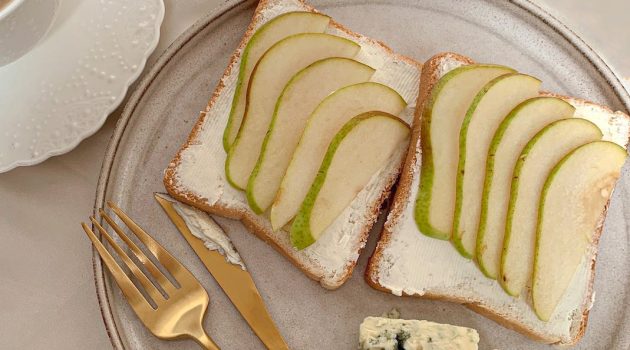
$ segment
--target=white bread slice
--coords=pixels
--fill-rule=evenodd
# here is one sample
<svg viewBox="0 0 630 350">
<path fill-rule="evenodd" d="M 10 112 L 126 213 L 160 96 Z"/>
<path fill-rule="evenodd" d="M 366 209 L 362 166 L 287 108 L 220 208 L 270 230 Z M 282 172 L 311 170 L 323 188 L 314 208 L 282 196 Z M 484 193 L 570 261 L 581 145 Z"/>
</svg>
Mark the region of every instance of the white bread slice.
<svg viewBox="0 0 630 350">
<path fill-rule="evenodd" d="M 371 258 L 366 273 L 366 280 L 374 288 L 394 294 L 445 300 L 462 304 L 508 328 L 513 329 L 542 342 L 569 345 L 574 344 L 583 336 L 593 300 L 594 267 L 600 235 L 608 207 L 603 212 L 594 236 L 594 242 L 575 275 L 568 291 L 549 322 L 539 321 L 525 296 L 517 299 L 508 295 L 495 280 L 487 279 L 472 260 L 462 258 L 450 242 L 434 239 L 420 233 L 414 219 L 414 207 L 418 189 L 421 157 L 419 121 L 421 117 L 422 105 L 441 76 L 459 66 L 474 63 L 471 59 L 452 53 L 444 53 L 435 56 L 425 63 L 422 74 L 420 92 L 410 147 L 392 207 L 375 252 Z M 627 147 L 630 131 L 630 117 L 621 112 L 614 112 L 607 108 L 579 99 L 555 95 L 564 99 L 576 107 L 575 115 L 592 121 L 602 130 L 605 139 Z"/>
<path fill-rule="evenodd" d="M 311 278 L 319 282 L 324 288 L 333 289 L 338 288 L 350 277 L 370 230 L 378 215 L 380 207 L 398 176 L 407 148 L 403 146 L 383 169 L 373 176 L 369 184 L 360 192 L 352 203 L 322 235 L 316 243 L 301 251 L 297 251 L 290 243 L 288 233 L 284 231 L 273 232 L 267 216 L 255 214 L 249 207 L 244 193 L 235 189 L 228 184 L 224 171 L 225 153 L 222 146 L 222 134 L 227 122 L 238 73 L 241 52 L 251 36 L 261 25 L 280 14 L 292 11 L 317 11 L 301 0 L 261 0 L 250 25 L 213 94 L 206 109 L 201 114 L 189 137 L 165 171 L 164 183 L 167 190 L 174 198 L 210 213 L 230 218 L 240 219 L 249 230 L 274 247 Z M 383 44 L 350 31 L 332 20 L 326 32 L 353 40 L 361 45 L 361 50 L 355 59 L 377 69 L 371 81 L 376 81 L 392 87 L 408 102 L 408 107 L 398 116 L 408 123 L 412 123 L 418 91 L 421 64 L 411 59 L 395 54 Z"/>
</svg>

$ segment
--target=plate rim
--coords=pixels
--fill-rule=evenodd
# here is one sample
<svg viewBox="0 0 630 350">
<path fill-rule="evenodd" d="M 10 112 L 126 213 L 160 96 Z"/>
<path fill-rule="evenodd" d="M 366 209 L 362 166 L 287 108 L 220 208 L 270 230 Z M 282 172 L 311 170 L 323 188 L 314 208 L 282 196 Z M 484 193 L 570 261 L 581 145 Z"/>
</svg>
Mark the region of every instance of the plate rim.
<svg viewBox="0 0 630 350">
<path fill-rule="evenodd" d="M 175 41 L 168 46 L 151 68 L 141 79 L 126 104 L 109 141 L 100 171 L 93 210 L 94 214 L 103 207 L 113 165 L 120 143 L 133 114 L 140 101 L 161 71 L 182 48 L 200 32 L 229 12 L 246 4 L 256 2 L 256 0 L 227 0 L 198 20 L 181 34 Z M 594 50 L 578 35 L 546 10 L 531 0 L 508 0 L 509 3 L 529 13 L 562 37 L 580 53 L 600 75 L 612 89 L 627 114 L 630 110 L 630 92 L 626 90 L 615 70 Z M 106 332 L 114 349 L 121 350 L 125 349 L 125 344 L 116 323 L 115 315 L 110 303 L 110 283 L 105 274 L 100 258 L 96 250 L 92 245 L 92 263 L 96 293 L 102 318 Z"/>
<path fill-rule="evenodd" d="M 97 213 L 99 208 L 103 207 L 105 203 L 105 197 L 113 164 L 121 139 L 138 104 L 164 66 L 176 55 L 183 46 L 209 25 L 218 20 L 230 11 L 249 2 L 253 2 L 257 0 L 227 0 L 198 20 L 181 34 L 164 51 L 150 69 L 139 81 L 123 110 L 108 144 L 103 160 L 98 180 L 93 211 L 93 216 Z M 125 349 L 124 343 L 117 326 L 114 314 L 109 300 L 111 291 L 109 281 L 105 276 L 105 270 L 96 248 L 92 244 L 92 263 L 96 293 L 100 311 L 107 335 L 114 349 L 119 350 Z M 102 234 L 98 233 L 99 240 L 103 240 Z M 92 231 L 96 232 L 92 226 Z"/>
<path fill-rule="evenodd" d="M 98 121 L 94 123 L 92 127 L 86 129 L 81 133 L 71 142 L 62 147 L 48 150 L 39 156 L 24 160 L 16 160 L 0 168 L 0 173 L 8 172 L 18 167 L 30 166 L 39 164 L 52 157 L 64 154 L 69 152 L 76 148 L 82 141 L 93 135 L 102 128 L 109 116 L 121 105 L 128 93 L 131 85 L 140 77 L 146 66 L 147 61 L 157 46 L 161 36 L 160 30 L 165 14 L 165 7 L 164 0 L 154 0 L 158 7 L 158 11 L 153 28 L 153 39 L 147 48 L 142 58 L 137 64 L 138 68 L 129 78 L 124 84 L 118 96 L 107 109 L 104 110 Z"/>
</svg>

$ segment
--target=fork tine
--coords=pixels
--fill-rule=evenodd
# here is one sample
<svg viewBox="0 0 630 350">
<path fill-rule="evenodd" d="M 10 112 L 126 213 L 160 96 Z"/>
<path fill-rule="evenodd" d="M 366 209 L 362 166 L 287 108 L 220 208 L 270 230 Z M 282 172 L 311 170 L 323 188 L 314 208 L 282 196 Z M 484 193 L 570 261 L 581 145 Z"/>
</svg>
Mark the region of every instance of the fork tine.
<svg viewBox="0 0 630 350">
<path fill-rule="evenodd" d="M 142 251 L 124 232 L 103 209 L 99 209 L 100 214 L 108 223 L 118 235 L 126 244 L 138 259 L 156 279 L 159 284 L 169 295 L 175 288 L 171 281 L 167 279 L 161 271 L 157 267 Z"/>
<path fill-rule="evenodd" d="M 199 284 L 198 283 L 194 276 L 165 249 L 138 225 L 117 206 L 112 201 L 107 201 L 107 204 L 112 210 L 144 244 L 154 255 L 163 266 L 170 272 L 174 279 L 178 281 L 181 285 L 183 282 Z"/>
<path fill-rule="evenodd" d="M 112 238 L 102 226 L 98 222 L 94 217 L 90 217 L 90 219 L 100 232 L 107 240 L 114 249 L 119 256 L 127 266 L 135 277 L 139 280 L 153 301 L 157 304 L 161 301 L 165 299 L 164 297 L 147 277 L 138 267 L 127 255 L 123 250 Z"/>
<path fill-rule="evenodd" d="M 91 229 L 85 223 L 81 223 L 83 229 L 88 237 L 92 242 L 94 246 L 97 250 L 102 260 L 105 264 L 125 296 L 134 308 L 138 307 L 145 311 L 153 309 L 145 298 L 139 291 L 122 269 L 107 250 Z"/>
</svg>

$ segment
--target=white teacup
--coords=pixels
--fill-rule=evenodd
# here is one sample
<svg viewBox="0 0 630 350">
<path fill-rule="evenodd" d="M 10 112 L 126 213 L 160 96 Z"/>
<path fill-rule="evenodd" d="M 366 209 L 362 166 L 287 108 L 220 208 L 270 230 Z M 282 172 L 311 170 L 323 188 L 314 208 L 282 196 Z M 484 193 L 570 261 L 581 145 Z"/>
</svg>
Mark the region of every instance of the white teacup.
<svg viewBox="0 0 630 350">
<path fill-rule="evenodd" d="M 33 48 L 46 34 L 52 23 L 59 4 L 59 0 L 0 0 L 0 66 L 5 65 L 21 57 Z"/>
</svg>

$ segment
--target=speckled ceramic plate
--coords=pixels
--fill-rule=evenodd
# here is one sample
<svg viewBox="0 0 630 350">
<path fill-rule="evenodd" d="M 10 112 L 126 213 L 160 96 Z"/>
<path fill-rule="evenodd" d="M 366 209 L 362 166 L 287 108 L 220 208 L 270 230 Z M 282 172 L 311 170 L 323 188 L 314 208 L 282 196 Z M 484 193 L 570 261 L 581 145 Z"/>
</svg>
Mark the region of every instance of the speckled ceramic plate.
<svg viewBox="0 0 630 350">
<path fill-rule="evenodd" d="M 174 43 L 144 79 L 130 100 L 110 144 L 97 190 L 96 207 L 101 207 L 106 198 L 117 202 L 142 224 L 198 277 L 212 296 L 205 328 L 223 349 L 259 349 L 263 347 L 153 199 L 152 192 L 163 191 L 162 179 L 163 171 L 188 134 L 218 81 L 255 8 L 255 2 L 230 1 L 193 26 Z M 372 1 L 359 0 L 339 1 L 313 1 L 315 6 L 354 30 L 386 42 L 398 52 L 423 60 L 440 51 L 452 50 L 472 57 L 479 61 L 504 63 L 541 78 L 545 89 L 590 99 L 621 110 L 628 110 L 630 99 L 617 78 L 599 57 L 571 32 L 548 14 L 526 0 L 500 1 L 467 0 L 401 1 L 388 0 Z M 272 248 L 248 233 L 239 222 L 219 219 L 242 254 L 272 315 L 292 349 L 356 349 L 359 323 L 367 315 L 378 315 L 395 307 L 401 308 L 403 317 L 425 319 L 473 327 L 480 331 L 482 349 L 548 349 L 461 306 L 449 303 L 392 296 L 369 288 L 363 280 L 363 273 L 380 226 L 376 227 L 351 280 L 337 291 L 326 291 L 305 276 Z M 597 300 L 591 313 L 588 330 L 577 349 L 627 349 L 630 335 L 630 281 L 629 236 L 626 230 L 622 197 L 626 197 L 628 179 L 623 179 L 617 188 L 602 241 L 596 281 Z M 197 349 L 192 341 L 161 341 L 150 335 L 136 318 L 104 272 L 99 259 L 94 258 L 96 286 L 104 320 L 114 347 L 118 349 Z"/>
<path fill-rule="evenodd" d="M 123 100 L 129 87 L 141 73 L 147 59 L 157 45 L 164 12 L 163 0 L 116 0 L 104 1 L 62 0 L 55 19 L 48 33 L 36 47 L 18 60 L 0 68 L 0 173 L 16 167 L 37 164 L 52 156 L 65 153 L 73 149 L 84 139 L 100 129 L 107 117 Z"/>
</svg>

